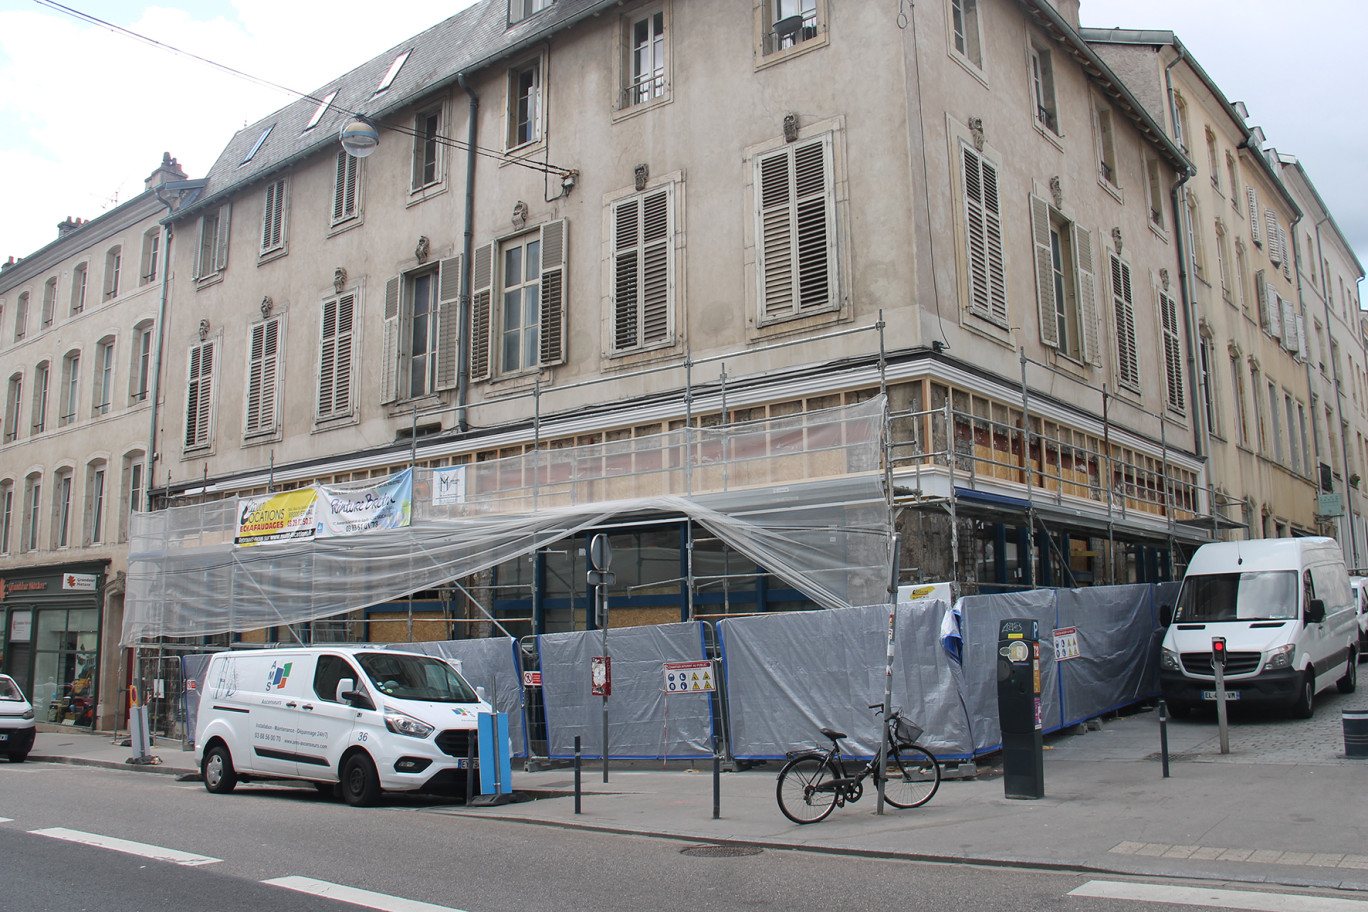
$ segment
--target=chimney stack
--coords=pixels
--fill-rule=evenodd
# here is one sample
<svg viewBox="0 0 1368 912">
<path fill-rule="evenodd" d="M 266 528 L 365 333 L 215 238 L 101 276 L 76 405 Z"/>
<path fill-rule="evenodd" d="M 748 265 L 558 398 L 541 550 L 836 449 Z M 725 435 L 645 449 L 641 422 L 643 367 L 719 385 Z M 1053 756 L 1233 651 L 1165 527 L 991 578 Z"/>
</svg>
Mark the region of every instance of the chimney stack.
<svg viewBox="0 0 1368 912">
<path fill-rule="evenodd" d="M 162 163 L 145 179 L 145 191 L 151 191 L 169 181 L 186 179 L 187 175 L 180 167 L 177 160 L 167 153 L 163 155 Z"/>
<path fill-rule="evenodd" d="M 59 239 L 77 230 L 84 224 L 84 220 L 78 218 L 74 219 L 69 216 L 57 225 Z"/>
</svg>

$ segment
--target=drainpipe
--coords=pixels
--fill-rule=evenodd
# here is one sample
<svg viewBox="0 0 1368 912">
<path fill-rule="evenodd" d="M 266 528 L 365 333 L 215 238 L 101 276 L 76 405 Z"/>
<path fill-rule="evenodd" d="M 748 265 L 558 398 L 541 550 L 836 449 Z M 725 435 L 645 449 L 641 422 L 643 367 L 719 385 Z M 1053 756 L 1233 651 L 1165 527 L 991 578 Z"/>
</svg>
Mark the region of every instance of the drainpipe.
<svg viewBox="0 0 1368 912">
<path fill-rule="evenodd" d="M 1190 375 L 1198 380 L 1194 402 L 1196 425 L 1194 429 L 1194 445 L 1207 464 L 1206 481 L 1208 504 L 1213 517 L 1212 537 L 1218 537 L 1210 440 L 1210 421 L 1206 409 L 1206 392 L 1209 380 L 1201 371 L 1195 309 L 1188 264 L 1189 252 L 1186 248 L 1184 226 L 1187 214 L 1185 185 L 1195 172 L 1190 167 L 1171 190 L 1171 204 L 1174 210 L 1175 244 L 1179 267 L 1178 286 L 1183 309 Z M 1178 124 L 1171 70 L 1186 59 L 1185 47 L 1175 39 L 1174 44 L 1177 55 L 1164 69 L 1165 88 L 1172 122 Z"/>
<path fill-rule="evenodd" d="M 478 133 L 477 118 L 480 100 L 462 72 L 457 74 L 457 82 L 469 97 L 464 224 L 463 234 L 462 283 L 459 305 L 457 385 L 457 429 L 461 432 L 468 430 L 467 404 L 469 381 L 470 334 L 472 322 L 473 248 L 473 220 L 476 142 Z"/>
<path fill-rule="evenodd" d="M 165 323 L 168 309 L 170 249 L 174 237 L 171 225 L 167 224 L 163 229 L 161 285 L 159 307 L 154 339 L 155 355 L 153 360 L 152 383 L 150 392 L 151 410 L 148 449 L 145 455 L 146 475 L 143 481 L 144 503 L 136 508 L 143 509 L 149 507 L 157 459 L 159 404 L 165 332 Z M 175 204 L 162 197 L 158 187 L 157 197 L 171 214 Z"/>
</svg>

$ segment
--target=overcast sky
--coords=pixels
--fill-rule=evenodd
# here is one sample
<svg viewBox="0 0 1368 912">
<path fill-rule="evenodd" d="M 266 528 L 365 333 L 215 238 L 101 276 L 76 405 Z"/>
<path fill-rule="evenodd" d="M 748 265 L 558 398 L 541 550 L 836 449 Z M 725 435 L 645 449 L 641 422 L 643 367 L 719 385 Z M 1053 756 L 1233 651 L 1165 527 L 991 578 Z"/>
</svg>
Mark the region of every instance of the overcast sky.
<svg viewBox="0 0 1368 912">
<path fill-rule="evenodd" d="M 222 73 L 195 60 L 150 47 L 28 0 L 0 0 L 0 260 L 27 255 L 56 238 L 56 224 L 67 216 L 91 218 L 138 194 L 164 151 L 176 156 L 190 177 L 202 177 L 235 131 L 288 103 L 293 97 Z M 1081 0 L 1084 26 L 1172 29 L 1231 101 L 1243 101 L 1279 152 L 1297 155 L 1363 262 L 1368 264 L 1368 182 L 1362 178 L 1368 127 L 1360 105 L 1368 83 L 1368 0 Z M 171 0 L 155 5 L 139 0 L 65 0 L 66 6 L 305 93 L 472 3 L 456 0 L 438 4 L 357 0 Z M 894 8 L 898 0 L 858 0 Z"/>
</svg>

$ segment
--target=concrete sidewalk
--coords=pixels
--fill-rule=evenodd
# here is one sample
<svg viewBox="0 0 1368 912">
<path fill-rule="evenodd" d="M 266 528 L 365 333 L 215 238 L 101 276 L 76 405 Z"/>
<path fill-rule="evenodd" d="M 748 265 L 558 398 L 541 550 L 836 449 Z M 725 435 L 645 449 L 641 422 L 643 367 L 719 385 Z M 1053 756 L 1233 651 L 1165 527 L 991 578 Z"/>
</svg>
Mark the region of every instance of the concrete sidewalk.
<svg viewBox="0 0 1368 912">
<path fill-rule="evenodd" d="M 1338 888 L 1368 892 L 1368 817 L 1361 792 L 1368 781 L 1368 760 L 1345 758 L 1339 709 L 1363 707 L 1368 696 L 1324 697 L 1312 722 L 1238 720 L 1231 726 L 1231 753 L 1221 755 L 1213 718 L 1169 722 L 1170 778 L 1162 777 L 1158 715 L 1153 711 L 1108 719 L 1099 730 L 1049 736 L 1045 758 L 1045 799 L 1008 800 L 998 770 L 982 765 L 976 779 L 947 779 L 926 807 L 876 814 L 873 792 L 818 824 L 797 827 L 780 814 L 774 794 L 779 763 L 720 775 L 720 819 L 714 819 L 712 762 L 610 765 L 609 783 L 603 783 L 599 761 L 586 762 L 581 775 L 582 813 L 574 814 L 574 770 L 514 771 L 513 785 L 522 801 L 494 807 L 430 806 L 432 813 L 674 838 L 701 843 L 729 843 L 928 860 L 951 860 L 1138 875 L 1158 875 Z M 131 751 L 108 736 L 42 726 L 30 760 L 83 764 L 184 776 L 195 776 L 193 756 L 176 745 L 154 745 L 152 766 L 128 763 Z"/>
</svg>

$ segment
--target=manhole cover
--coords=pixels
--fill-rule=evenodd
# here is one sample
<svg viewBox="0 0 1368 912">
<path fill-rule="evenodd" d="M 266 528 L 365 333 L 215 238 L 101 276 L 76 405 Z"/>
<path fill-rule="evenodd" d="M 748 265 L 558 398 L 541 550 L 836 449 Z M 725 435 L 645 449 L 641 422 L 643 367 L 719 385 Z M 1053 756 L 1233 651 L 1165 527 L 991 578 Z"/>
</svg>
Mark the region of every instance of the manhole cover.
<svg viewBox="0 0 1368 912">
<path fill-rule="evenodd" d="M 746 856 L 759 854 L 764 850 L 758 846 L 742 845 L 699 845 L 689 847 L 681 850 L 681 854 L 696 857 L 706 857 L 713 858 Z"/>
</svg>

